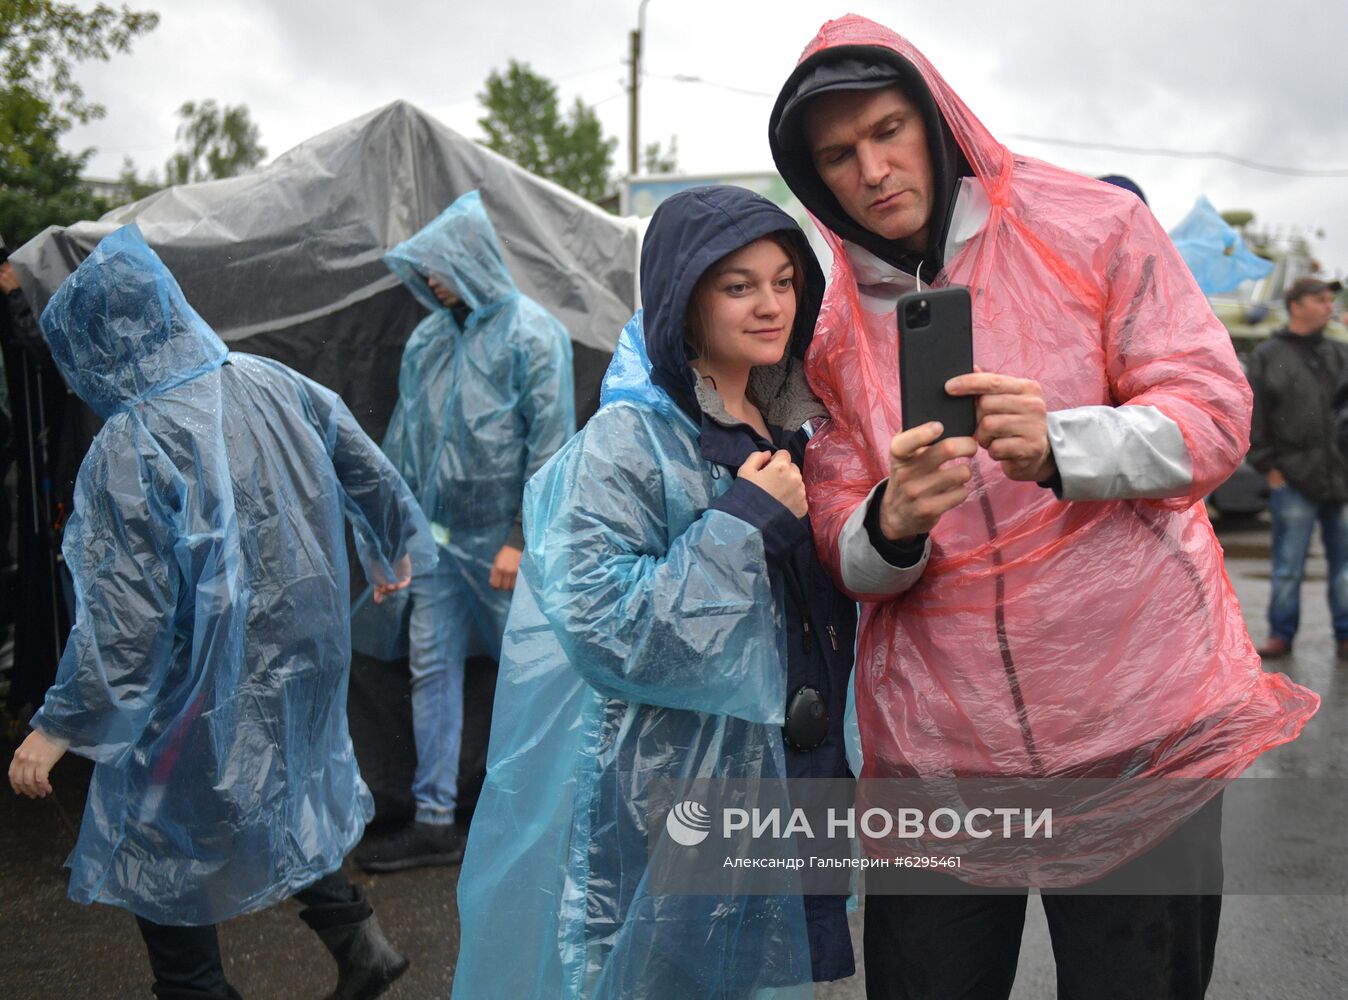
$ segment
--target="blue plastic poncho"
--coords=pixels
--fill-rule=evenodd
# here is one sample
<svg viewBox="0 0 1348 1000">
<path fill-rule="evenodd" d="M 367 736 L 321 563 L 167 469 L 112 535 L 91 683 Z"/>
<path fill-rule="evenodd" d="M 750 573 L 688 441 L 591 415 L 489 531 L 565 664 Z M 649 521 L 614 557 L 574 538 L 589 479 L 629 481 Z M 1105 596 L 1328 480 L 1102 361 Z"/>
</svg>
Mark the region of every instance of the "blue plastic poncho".
<svg viewBox="0 0 1348 1000">
<path fill-rule="evenodd" d="M 525 482 L 576 431 L 571 340 L 564 326 L 539 304 L 520 293 L 506 268 L 497 239 L 476 190 L 459 197 L 442 215 L 385 255 L 386 263 L 430 313 L 412 333 L 404 352 L 399 379 L 400 398 L 384 441 L 383 449 L 408 482 L 443 545 L 442 558 L 448 559 L 483 609 L 509 599 L 488 585 L 493 559 L 518 524 Z M 451 287 L 471 311 L 462 330 L 450 309 L 439 302 L 426 283 L 434 275 Z M 373 654 L 378 651 L 378 641 L 364 635 L 357 640 Z M 500 636 L 481 637 L 493 656 Z M 478 621 L 497 617 L 483 612 Z"/>
<path fill-rule="evenodd" d="M 761 530 L 709 504 L 732 484 L 730 470 L 711 465 L 699 449 L 700 429 L 651 378 L 646 339 L 682 343 L 683 305 L 705 265 L 759 236 L 723 212 L 670 233 L 650 231 L 642 253 L 647 332 L 640 312 L 625 328 L 604 381 L 601 410 L 529 484 L 526 495 L 526 550 L 506 632 L 496 696 L 487 781 L 477 807 L 458 890 L 462 936 L 453 994 L 456 999 L 634 1000 L 811 996 L 810 951 L 801 896 L 659 895 L 648 888 L 648 829 L 659 808 L 653 784 L 665 779 L 746 779 L 770 785 L 786 777 L 781 731 L 786 697 L 786 648 L 781 596 L 773 593 Z M 662 252 L 673 266 L 648 282 L 645 257 Z"/>
<path fill-rule="evenodd" d="M 1242 237 L 1225 221 L 1206 197 L 1200 195 L 1191 210 L 1169 234 L 1204 295 L 1218 294 L 1234 290 L 1245 280 L 1265 277 L 1273 271 L 1273 263 L 1253 253 L 1246 245 Z"/>
<path fill-rule="evenodd" d="M 74 580 L 76 619 L 54 684 L 32 725 L 97 762 L 78 843 L 69 861 L 73 900 L 115 904 L 161 924 L 209 924 L 283 899 L 335 869 L 359 839 L 373 806 L 355 762 L 346 722 L 349 589 L 344 516 L 351 518 L 366 571 L 376 580 L 394 579 L 393 566 L 407 554 L 418 573 L 435 564 L 429 527 L 397 473 L 335 394 L 270 360 L 230 352 L 185 300 L 178 285 L 132 225 L 107 236 L 61 287 L 40 320 L 56 362 L 72 389 L 106 420 L 81 467 L 63 549 Z"/>
</svg>

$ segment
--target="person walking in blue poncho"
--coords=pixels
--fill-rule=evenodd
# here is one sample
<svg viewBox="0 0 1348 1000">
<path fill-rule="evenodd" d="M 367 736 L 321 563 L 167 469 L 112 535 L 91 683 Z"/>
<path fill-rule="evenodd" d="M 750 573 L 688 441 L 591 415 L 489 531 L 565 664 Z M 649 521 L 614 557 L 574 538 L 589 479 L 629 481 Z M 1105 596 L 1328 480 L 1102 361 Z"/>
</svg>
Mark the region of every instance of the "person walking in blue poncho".
<svg viewBox="0 0 1348 1000">
<path fill-rule="evenodd" d="M 430 312 L 412 334 L 405 349 L 399 379 L 400 396 L 383 447 L 407 481 L 432 524 L 441 557 L 434 573 L 414 580 L 411 590 L 410 645 L 413 723 L 417 755 L 413 788 L 415 820 L 383 838 L 372 838 L 356 852 L 356 861 L 366 870 L 384 872 L 425 865 L 458 863 L 462 856 L 462 836 L 454 821 L 462 734 L 465 660 L 473 651 L 497 658 L 522 552 L 521 507 L 525 481 L 575 432 L 572 346 L 565 327 L 536 302 L 521 294 L 510 276 L 478 191 L 460 196 L 443 214 L 385 256 L 387 265 Z"/>
<path fill-rule="evenodd" d="M 14 790 L 34 798 L 50 793 L 49 769 L 67 749 L 96 761 L 78 842 L 69 860 L 71 898 L 120 906 L 134 912 L 147 945 L 159 1000 L 239 997 L 222 970 L 215 923 L 296 895 L 306 906 L 301 915 L 333 953 L 340 971 L 334 998 L 375 997 L 408 963 L 389 946 L 363 896 L 339 872 L 374 809 L 354 757 L 346 720 L 350 596 L 344 520 L 350 520 L 364 567 L 380 596 L 407 585 L 410 575 L 430 570 L 436 556 L 428 524 L 399 475 L 335 394 L 272 360 L 231 352 L 186 301 L 177 283 L 133 225 L 107 236 L 59 289 L 40 319 L 54 359 L 71 388 L 105 420 L 78 474 L 75 508 L 62 547 L 75 584 L 75 621 L 55 680 L 9 770 Z"/>
<path fill-rule="evenodd" d="M 823 276 L 796 222 L 765 199 L 739 188 L 706 186 L 677 194 L 658 207 L 645 237 L 640 269 L 645 309 L 627 325 L 605 378 L 600 411 L 529 484 L 525 504 L 526 551 L 503 648 L 488 773 L 458 886 L 462 936 L 453 992 L 456 998 L 754 998 L 809 995 L 812 983 L 854 972 L 843 896 L 660 894 L 648 885 L 647 838 L 660 779 L 742 779 L 770 785 L 791 777 L 845 778 L 842 726 L 857 610 L 833 585 L 815 557 L 800 469 L 809 421 L 824 415 L 801 373 L 823 292 Z M 783 728 L 789 699 L 823 705 L 812 726 Z"/>
</svg>

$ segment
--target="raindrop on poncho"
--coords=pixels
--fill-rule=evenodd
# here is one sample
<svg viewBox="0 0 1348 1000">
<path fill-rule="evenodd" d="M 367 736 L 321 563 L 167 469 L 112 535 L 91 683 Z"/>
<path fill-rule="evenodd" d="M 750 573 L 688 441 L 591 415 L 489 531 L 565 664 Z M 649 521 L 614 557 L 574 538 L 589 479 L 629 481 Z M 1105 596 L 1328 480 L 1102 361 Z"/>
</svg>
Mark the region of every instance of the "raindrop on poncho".
<svg viewBox="0 0 1348 1000">
<path fill-rule="evenodd" d="M 349 592 L 345 521 L 350 519 L 366 571 L 375 582 L 391 581 L 404 555 L 417 573 L 435 565 L 430 529 L 403 481 L 335 394 L 274 361 L 229 351 L 196 312 L 133 225 L 107 236 L 58 290 L 40 320 L 56 362 L 72 389 L 106 420 L 78 474 L 75 511 L 66 527 L 63 551 L 74 581 L 76 619 L 56 679 L 32 725 L 96 762 L 78 843 L 70 859 L 72 899 L 118 905 L 160 924 L 208 924 L 274 903 L 335 870 L 360 838 L 373 805 L 356 765 L 346 721 Z"/>
</svg>

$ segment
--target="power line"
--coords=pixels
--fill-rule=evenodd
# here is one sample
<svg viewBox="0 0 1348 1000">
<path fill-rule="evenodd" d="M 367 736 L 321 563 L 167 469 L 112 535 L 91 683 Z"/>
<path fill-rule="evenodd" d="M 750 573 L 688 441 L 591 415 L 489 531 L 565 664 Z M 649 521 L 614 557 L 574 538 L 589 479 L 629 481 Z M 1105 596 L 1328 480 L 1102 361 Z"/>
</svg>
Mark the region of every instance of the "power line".
<svg viewBox="0 0 1348 1000">
<path fill-rule="evenodd" d="M 1018 133 L 1005 133 L 1006 138 L 1073 148 L 1186 159 L 1216 159 L 1255 170 L 1289 176 L 1316 178 L 1335 178 L 1348 177 L 1348 168 L 1322 169 L 1303 168 L 1263 163 L 1222 151 L 1181 150 L 1163 147 L 1144 147 L 1121 144 L 1083 141 Z M 744 95 L 771 99 L 778 95 L 708 80 L 692 74 L 662 74 L 645 71 L 644 75 L 675 82 L 699 84 Z"/>
<path fill-rule="evenodd" d="M 754 90 L 708 80 L 696 75 L 682 74 L 668 75 L 643 71 L 643 75 L 681 83 L 694 83 L 750 96 L 770 99 L 775 98 L 776 94 Z"/>
<path fill-rule="evenodd" d="M 1263 163 L 1221 151 L 1180 150 L 1162 147 L 1140 147 L 1121 144 L 1082 141 L 1017 133 L 1005 133 L 1006 138 L 1081 149 L 1116 152 L 1129 154 L 1159 156 L 1183 159 L 1216 159 L 1259 171 L 1290 176 L 1327 178 L 1348 177 L 1348 169 L 1310 169 Z"/>
</svg>

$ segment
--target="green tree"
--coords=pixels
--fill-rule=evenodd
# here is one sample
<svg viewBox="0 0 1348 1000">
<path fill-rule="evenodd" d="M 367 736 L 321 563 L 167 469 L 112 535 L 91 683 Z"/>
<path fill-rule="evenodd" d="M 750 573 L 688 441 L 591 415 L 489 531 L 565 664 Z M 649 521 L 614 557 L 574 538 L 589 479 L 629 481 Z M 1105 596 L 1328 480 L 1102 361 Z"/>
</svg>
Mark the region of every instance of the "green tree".
<svg viewBox="0 0 1348 1000">
<path fill-rule="evenodd" d="M 134 161 L 128 156 L 124 156 L 122 166 L 118 176 L 119 183 L 125 189 L 127 202 L 137 201 L 161 189 L 163 185 L 159 181 L 157 174 L 152 168 L 143 178 L 138 174 Z"/>
<path fill-rule="evenodd" d="M 200 102 L 187 101 L 177 111 L 181 122 L 175 134 L 180 147 L 165 164 L 165 181 L 171 185 L 235 176 L 257 165 L 266 156 L 266 149 L 259 144 L 260 128 L 252 121 L 247 105 L 219 106 L 213 99 Z"/>
<path fill-rule="evenodd" d="M 528 170 L 549 179 L 592 201 L 602 201 L 610 192 L 616 138 L 605 137 L 595 110 L 578 98 L 564 116 L 561 111 L 555 84 L 513 59 L 504 74 L 493 70 L 486 81 L 485 90 L 476 96 L 487 113 L 477 121 L 486 136 L 485 145 Z"/>
<path fill-rule="evenodd" d="M 642 164 L 644 173 L 648 175 L 676 173 L 678 169 L 678 151 L 677 136 L 671 136 L 668 146 L 663 148 L 660 142 L 651 143 L 644 146 L 642 153 Z"/>
<path fill-rule="evenodd" d="M 51 224 L 62 224 L 100 213 L 106 208 L 79 180 L 93 150 L 69 153 L 60 147 L 60 139 L 76 123 L 82 124 L 103 116 L 106 109 L 86 97 L 74 74 L 75 64 L 88 60 L 106 61 L 116 52 L 128 52 L 135 38 L 155 28 L 159 15 L 100 4 L 86 11 L 71 3 L 58 3 L 51 0 L 0 0 L 0 231 L 15 246 Z"/>
<path fill-rule="evenodd" d="M 92 193 L 80 177 L 93 150 L 71 155 L 61 149 L 56 131 L 49 127 L 43 130 L 29 129 L 25 154 L 22 158 L 0 155 L 0 232 L 11 247 L 20 246 L 49 226 L 67 224 L 83 219 L 100 217 L 110 206 Z"/>
</svg>

